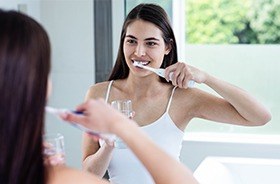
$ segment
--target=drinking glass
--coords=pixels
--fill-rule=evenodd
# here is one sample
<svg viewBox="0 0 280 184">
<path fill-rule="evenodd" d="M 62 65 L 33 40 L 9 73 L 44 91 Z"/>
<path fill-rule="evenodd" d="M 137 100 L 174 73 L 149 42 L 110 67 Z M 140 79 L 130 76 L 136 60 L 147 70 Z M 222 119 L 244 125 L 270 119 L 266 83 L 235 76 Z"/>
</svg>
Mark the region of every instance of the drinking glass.
<svg viewBox="0 0 280 184">
<path fill-rule="evenodd" d="M 48 133 L 43 136 L 43 143 L 44 151 L 43 149 L 44 156 L 44 160 L 46 164 L 55 165 L 65 164 L 65 154 L 64 139 L 63 135 L 59 133 L 51 134 Z"/>
<path fill-rule="evenodd" d="M 111 102 L 111 106 L 127 116 L 128 118 L 132 118 L 133 115 L 132 104 L 131 100 L 116 100 Z"/>
<path fill-rule="evenodd" d="M 111 102 L 111 106 L 127 116 L 127 117 L 131 119 L 133 116 L 132 104 L 131 100 L 116 100 Z M 122 149 L 123 149 L 127 148 L 126 144 L 118 137 L 116 137 L 114 144 L 115 148 Z"/>
</svg>

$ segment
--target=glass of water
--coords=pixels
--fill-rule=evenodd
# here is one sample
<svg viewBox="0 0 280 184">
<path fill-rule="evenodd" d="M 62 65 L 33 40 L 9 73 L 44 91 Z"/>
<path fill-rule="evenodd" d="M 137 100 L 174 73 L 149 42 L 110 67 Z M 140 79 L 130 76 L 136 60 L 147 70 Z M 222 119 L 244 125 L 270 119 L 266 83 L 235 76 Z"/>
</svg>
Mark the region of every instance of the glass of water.
<svg viewBox="0 0 280 184">
<path fill-rule="evenodd" d="M 133 116 L 132 104 L 131 100 L 116 100 L 111 102 L 111 106 L 119 111 L 125 115 L 129 118 L 131 119 Z"/>
<path fill-rule="evenodd" d="M 133 116 L 134 111 L 132 109 L 132 104 L 131 100 L 116 100 L 111 102 L 111 106 L 116 109 L 120 112 L 127 116 L 127 117 L 131 119 Z M 116 139 L 114 143 L 115 148 L 122 149 L 123 149 L 127 148 L 126 144 L 119 138 L 117 136 Z"/>
<path fill-rule="evenodd" d="M 65 154 L 64 141 L 64 137 L 63 135 L 59 133 L 56 133 L 52 134 L 48 133 L 43 136 L 43 147 L 44 161 L 46 164 L 55 165 L 65 164 Z"/>
</svg>

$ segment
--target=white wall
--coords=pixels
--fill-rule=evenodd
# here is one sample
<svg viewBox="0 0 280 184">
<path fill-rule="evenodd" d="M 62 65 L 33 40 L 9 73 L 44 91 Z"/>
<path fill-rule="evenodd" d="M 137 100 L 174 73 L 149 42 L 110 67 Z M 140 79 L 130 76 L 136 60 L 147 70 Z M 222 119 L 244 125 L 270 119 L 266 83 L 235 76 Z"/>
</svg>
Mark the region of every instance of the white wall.
<svg viewBox="0 0 280 184">
<path fill-rule="evenodd" d="M 84 0 L 80 1 L 41 1 L 41 21 L 49 34 L 52 45 L 52 69 L 51 76 L 53 83 L 53 93 L 49 100 L 49 105 L 55 107 L 72 109 L 84 100 L 85 94 L 89 86 L 93 84 L 95 80 L 94 75 L 94 60 L 93 15 L 93 1 L 89 0 Z M 71 166 L 81 168 L 81 138 L 82 132 L 51 116 L 47 116 L 47 132 L 58 132 L 64 135 L 65 139 L 66 155 L 67 164 Z"/>
<path fill-rule="evenodd" d="M 27 14 L 35 19 L 40 22 L 40 1 L 28 0 L 0 0 L 0 7 L 1 9 L 10 10 L 15 10 L 23 12 Z"/>
<path fill-rule="evenodd" d="M 119 41 L 120 39 L 122 26 L 125 18 L 125 12 L 124 14 L 125 9 L 124 4 L 126 3 L 122 0 L 112 0 L 112 26 L 113 32 L 112 30 L 113 42 L 113 61 L 114 63 L 117 57 L 117 54 L 119 46 Z"/>
</svg>

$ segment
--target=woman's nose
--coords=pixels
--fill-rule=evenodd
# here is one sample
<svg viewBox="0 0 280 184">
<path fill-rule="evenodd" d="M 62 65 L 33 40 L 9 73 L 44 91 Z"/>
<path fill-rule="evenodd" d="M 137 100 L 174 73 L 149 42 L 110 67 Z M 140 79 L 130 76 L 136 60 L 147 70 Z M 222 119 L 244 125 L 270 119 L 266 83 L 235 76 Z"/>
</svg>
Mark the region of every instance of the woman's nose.
<svg viewBox="0 0 280 184">
<path fill-rule="evenodd" d="M 146 52 L 144 46 L 143 46 L 139 44 L 140 45 L 137 45 L 136 49 L 134 54 L 139 57 L 147 55 L 146 54 Z"/>
</svg>

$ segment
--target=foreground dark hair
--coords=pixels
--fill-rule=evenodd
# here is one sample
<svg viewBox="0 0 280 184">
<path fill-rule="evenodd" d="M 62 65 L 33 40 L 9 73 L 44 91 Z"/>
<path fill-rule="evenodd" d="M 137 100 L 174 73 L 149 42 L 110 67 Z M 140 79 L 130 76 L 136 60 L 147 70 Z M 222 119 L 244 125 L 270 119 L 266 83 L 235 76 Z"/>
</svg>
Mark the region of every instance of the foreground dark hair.
<svg viewBox="0 0 280 184">
<path fill-rule="evenodd" d="M 45 168 L 43 164 L 42 147 L 42 137 L 44 126 L 44 109 L 46 101 L 47 84 L 50 67 L 50 43 L 46 32 L 36 21 L 29 17 L 20 13 L 13 11 L 6 11 L 0 10 L 0 103 L 0 173 L 1 183 L 10 184 L 14 184 L 19 183 L 23 184 L 46 183 L 46 177 Z"/>
<path fill-rule="evenodd" d="M 161 68 L 165 68 L 177 62 L 178 62 L 177 53 L 177 49 L 175 37 L 167 15 L 163 8 L 157 5 L 153 4 L 140 4 L 132 9 L 126 18 L 122 28 L 119 48 L 117 58 L 109 79 L 110 80 L 122 79 L 127 78 L 129 73 L 129 69 L 125 61 L 123 49 L 123 45 L 128 25 L 134 21 L 139 19 L 145 21 L 152 23 L 158 27 L 162 32 L 164 41 L 166 45 L 170 44 L 171 50 L 168 55 L 164 56 L 164 59 Z M 165 79 L 161 78 L 161 82 L 167 82 Z"/>
</svg>

